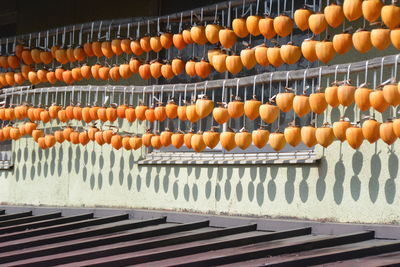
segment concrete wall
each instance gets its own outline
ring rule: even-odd
[[[380,142],[371,145],[365,141],[361,148],[356,151],[337,141],[326,150],[318,149],[318,153],[324,157],[316,164],[289,165],[239,166],[182,166],[164,165],[142,166],[137,164],[144,151],[111,150],[107,145],[101,147],[91,142],[85,147],[64,143],[47,150],[42,150],[30,139],[24,138],[13,144],[15,168],[9,171],[0,171],[0,197],[3,204],[74,206],[98,206],[182,210],[229,214],[236,214],[277,217],[292,217],[317,220],[348,222],[389,223],[400,222],[399,201],[398,156],[399,144],[398,140],[391,148]],[[126,124],[123,128],[136,127],[134,122],[133,126]]]

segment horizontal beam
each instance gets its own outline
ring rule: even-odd
[[[159,85],[137,86],[99,86],[95,85],[73,86],[35,88],[33,89],[29,86],[24,86],[8,88],[3,89],[3,93],[0,97],[0,99],[7,96],[23,94],[33,94],[51,92],[72,92],[74,89],[76,93],[80,91],[87,92],[95,92],[98,88],[100,92],[122,92],[139,94],[143,94],[143,90],[149,94],[153,92],[153,88],[156,93],[161,92],[168,93],[173,91],[178,92],[184,92],[186,87],[186,92],[191,92],[195,90],[198,92],[204,90],[205,86],[209,90],[221,89],[224,83],[226,87],[247,86],[252,86],[255,84],[269,84],[272,78],[272,83],[281,82],[285,82],[288,78],[289,82],[304,79],[305,73],[307,79],[316,78],[321,74],[323,76],[338,74],[346,74],[350,69],[350,73],[364,72],[368,61],[368,70],[378,69],[384,66],[389,66],[394,65],[397,60],[398,63],[399,55],[392,55],[384,57],[379,57],[364,61],[335,65],[318,67],[306,69],[287,71],[268,72],[250,76],[228,79],[210,80],[197,83],[183,84],[169,84]]]

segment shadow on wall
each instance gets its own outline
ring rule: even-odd
[[[133,151],[114,152],[104,153],[103,148],[95,151],[95,143],[84,147],[71,145],[45,150],[34,149],[30,151],[25,142],[21,141],[14,154],[15,159],[22,163],[16,165],[14,169],[9,171],[0,171],[0,175],[6,179],[14,176],[17,182],[32,179],[65,179],[65,174],[82,177],[82,182],[88,185],[91,190],[102,190],[104,185],[125,187],[131,191],[141,192],[144,188],[159,194],[171,194],[175,200],[182,199],[186,201],[197,201],[201,199],[220,201],[228,201],[235,200],[239,202],[246,201],[255,203],[260,207],[264,205],[265,201],[274,202],[279,197],[278,193],[283,193],[287,204],[293,204],[298,200],[304,203],[315,197],[319,201],[323,201],[327,194],[332,194],[334,202],[338,205],[342,205],[345,194],[349,194],[354,201],[359,201],[363,189],[367,190],[371,202],[375,204],[380,194],[384,194],[385,199],[388,204],[393,204],[397,193],[396,181],[399,165],[399,160],[393,147],[380,149],[376,143],[373,155],[366,155],[356,149],[351,156],[351,162],[345,163],[340,155],[337,161],[329,164],[325,158],[321,159],[317,165],[273,165],[252,167],[246,166],[211,166],[203,167],[161,165],[157,166],[135,167],[136,160]],[[332,188],[327,188],[327,177],[330,172],[333,176],[333,183]],[[369,164],[369,176],[365,175],[364,167]],[[387,172],[382,172],[383,166],[387,166]],[[384,177],[383,173],[387,173],[389,177]],[[309,188],[316,188],[313,193]],[[314,174],[316,179],[310,179]],[[312,172],[316,167],[318,171]]]

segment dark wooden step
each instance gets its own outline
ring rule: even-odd
[[[166,222],[166,217],[161,217],[163,218],[158,218],[140,221],[127,220],[125,221],[119,221],[116,223],[113,222],[114,225],[108,225],[111,223],[104,223],[107,225],[99,224],[101,225],[96,225],[91,229],[78,229],[73,232],[69,231],[56,234],[55,233],[44,235],[31,237],[29,238],[0,243],[0,253],[2,253],[17,250],[17,252],[23,249],[45,245],[69,241],[78,239],[94,237],[108,234],[116,233],[129,230],[146,227],[146,226],[162,224]]]
[[[152,262],[147,261],[138,266],[212,266],[244,261],[253,259],[264,258],[281,254],[305,251],[319,248],[336,246],[338,245],[347,244],[369,240],[374,238],[374,232],[364,232],[333,236],[304,236],[284,239],[277,241],[267,242],[232,248],[223,249],[200,253],[196,253],[194,252],[187,256],[178,258],[174,256],[169,257],[164,260],[160,260]],[[126,257],[121,257],[117,262],[125,263],[120,265],[118,264],[114,266],[118,266],[136,264],[127,254]]]
[[[82,221],[63,224],[50,226],[44,228],[34,229],[22,232],[11,233],[2,235],[0,235],[0,242],[2,242],[19,239],[47,234],[52,233],[65,231],[80,228],[96,225],[119,221],[128,219],[129,215],[127,214],[118,215],[100,218],[91,219]]]
[[[311,232],[311,228],[304,228],[275,232],[267,232],[255,231],[246,233],[211,239],[197,241],[170,246],[162,248],[151,249],[136,253],[128,253],[120,254],[108,257],[99,258],[87,261],[82,261],[78,263],[71,263],[64,266],[73,266],[78,264],[80,266],[122,266],[132,264],[146,263],[158,260],[172,258],[178,258],[187,255],[212,251],[218,251],[219,249],[237,247],[258,243],[280,239],[284,239],[288,237],[305,235],[309,235]]]
[[[61,212],[55,212],[57,213],[52,213],[40,215],[26,217],[8,220],[6,221],[0,222],[0,235],[6,233],[18,231],[23,231],[17,229],[26,229],[25,226],[28,226],[37,222],[61,218],[62,215]]]
[[[43,257],[42,252],[31,254],[32,257],[42,256],[37,261],[33,260],[27,261],[25,263],[32,264],[36,266],[45,266],[68,263],[85,260],[94,259],[101,257],[114,255],[131,252],[173,245],[219,237],[233,235],[256,230],[256,225],[248,225],[221,229],[219,228],[200,228],[208,225],[199,223],[191,223],[180,225],[180,229],[176,227],[169,227],[164,234],[156,238],[152,238],[147,234],[145,234],[141,237],[148,237],[144,239],[134,240],[138,238],[132,238],[131,241],[120,242],[115,244],[107,245],[99,247],[91,247],[87,249],[82,249],[75,252],[65,253],[71,249],[66,246],[59,247],[56,251],[47,251],[45,255],[51,255],[47,257]],[[25,257],[24,253],[14,255],[20,259]],[[17,261],[12,264],[19,264]],[[24,261],[19,263],[24,264]],[[174,228],[176,230],[171,231]]]
[[[0,222],[7,221],[7,220],[11,220],[25,217],[32,216],[32,211],[28,211],[28,212],[15,213],[11,214],[0,215]]]

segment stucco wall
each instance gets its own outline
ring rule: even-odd
[[[326,150],[318,149],[318,153],[324,157],[316,164],[289,165],[239,166],[179,166],[168,165],[138,166],[137,162],[144,151],[111,150],[106,144],[102,148],[92,142],[85,147],[64,143],[47,150],[42,150],[30,139],[24,138],[13,144],[15,168],[9,171],[0,171],[0,190],[1,202],[11,204],[74,206],[98,206],[186,210],[201,212],[279,217],[289,217],[346,222],[392,223],[400,221],[399,202],[398,156],[399,140],[391,148],[381,142],[371,145],[365,141],[361,148],[356,151],[337,141]],[[124,128],[135,127],[135,122],[133,126],[126,124]]]

